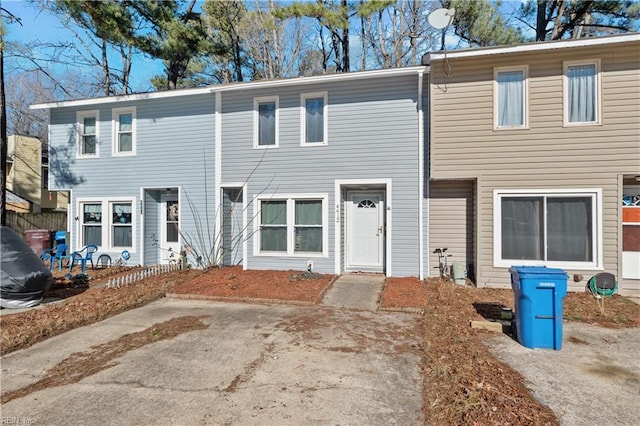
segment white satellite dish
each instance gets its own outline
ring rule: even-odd
[[[455,8],[448,9],[444,8],[439,8],[430,13],[428,17],[428,21],[431,26],[437,29],[444,29],[450,25],[453,19],[455,12]]]

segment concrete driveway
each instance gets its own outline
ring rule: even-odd
[[[119,315],[99,323],[71,331],[2,358],[1,384],[3,393],[33,384],[48,370],[70,355],[175,317],[203,314],[208,328],[189,332],[127,352],[115,361],[113,366],[70,385],[45,389],[11,401],[2,406],[3,420],[10,417],[15,424],[224,424],[357,424],[378,425],[422,423],[422,381],[420,363],[418,317],[412,314],[343,310],[326,307],[269,306],[163,299],[152,304]]]
[[[561,425],[574,426],[613,425],[640,425],[640,331],[636,329],[610,329],[579,323],[563,323],[563,345],[560,351],[526,348],[505,335],[497,336],[489,342],[494,354],[522,374],[535,397],[554,411]]]

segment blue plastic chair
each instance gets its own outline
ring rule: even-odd
[[[54,249],[48,250],[43,251],[41,256],[42,260],[50,262],[50,270],[52,271],[57,260],[58,263],[58,270],[62,270],[62,265],[63,259],[68,259],[72,258],[67,253],[68,248],[66,244],[58,244]]]
[[[99,248],[95,245],[87,245],[80,250],[76,251],[71,254],[71,260],[69,264],[69,271],[71,272],[76,262],[80,262],[83,275],[86,271],[87,262],[90,262],[92,269],[95,269],[92,257],[93,255]]]

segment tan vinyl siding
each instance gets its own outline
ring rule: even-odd
[[[438,247],[447,247],[447,254],[452,255],[448,260],[449,265],[459,261],[463,262],[467,266],[474,263],[474,249],[473,228],[474,218],[473,181],[453,181],[439,182],[430,182],[429,195],[429,243],[430,251],[428,255],[430,267],[427,276],[438,276],[438,255],[432,252]]]
[[[432,98],[430,148],[430,179],[478,179],[478,204],[476,229],[478,241],[478,269],[479,285],[510,287],[508,269],[493,267],[493,197],[495,189],[564,189],[599,188],[602,192],[603,269],[619,276],[620,214],[620,175],[640,175],[640,43],[634,41],[608,46],[585,47],[450,60],[451,74],[445,76],[442,61],[432,62],[430,92]],[[600,64],[601,115],[599,124],[563,126],[563,62],[568,61],[585,61],[598,60]],[[527,103],[529,127],[525,129],[494,130],[493,103],[493,69],[507,66],[528,66],[528,86]],[[597,270],[568,270],[570,290],[582,290],[588,280]],[[640,284],[637,280],[620,283],[625,293],[640,292]],[[583,274],[584,280],[573,283],[573,274]]]

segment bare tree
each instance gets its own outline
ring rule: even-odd
[[[267,9],[261,9],[264,3],[256,2],[254,7],[246,16],[241,27],[241,33],[246,51],[250,59],[250,65],[253,79],[268,79],[297,76],[299,72],[299,66],[301,58],[305,57],[309,48],[305,40],[305,34],[309,32],[310,28],[301,18],[295,17],[282,18],[273,13],[279,6],[271,0],[267,4]]]
[[[435,44],[439,33],[427,23],[428,14],[439,5],[432,1],[416,0],[397,0],[376,9],[366,10],[367,3],[361,8],[362,20],[362,33],[367,49],[362,55],[373,61],[375,67],[388,68],[419,64],[421,54],[430,50]]]

